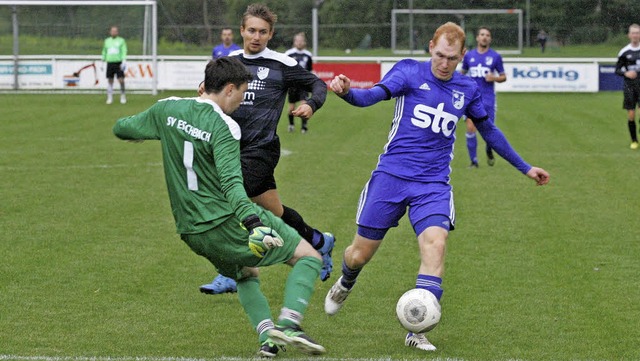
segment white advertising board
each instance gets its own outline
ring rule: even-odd
[[[19,67],[18,81],[20,90],[39,90],[43,89],[66,90],[102,90],[107,88],[105,62],[90,60],[66,60],[54,59],[52,60],[30,61],[21,61]],[[125,72],[126,80],[126,88],[132,90],[151,90],[153,86],[153,78],[158,76],[158,88],[172,90],[194,90],[194,95],[199,84],[204,78],[204,71],[207,61],[164,61],[158,63],[158,74],[154,74],[151,61],[128,61]],[[0,61],[0,89],[12,89],[14,81],[13,66],[13,61]]]
[[[504,63],[507,81],[502,83],[496,83],[496,92],[597,92],[599,88],[599,70],[598,63],[517,63]],[[395,63],[387,62],[382,62],[381,77],[388,72]]]
[[[501,92],[597,92],[599,87],[599,71],[597,63],[504,63],[506,77],[508,78],[506,82],[496,84],[496,91]]]
[[[48,60],[43,60],[39,61],[22,61],[18,67],[18,83],[20,88],[29,89],[50,89],[54,87],[54,66],[52,61]],[[14,64],[10,61],[0,61],[0,89],[12,89],[14,82]]]
[[[518,59],[511,61],[505,60],[505,70],[507,81],[496,85],[497,92],[597,92],[599,88],[599,70],[597,62],[537,62],[536,59],[530,60]],[[106,89],[105,63],[96,58],[50,59],[22,60],[19,65],[18,83],[21,90],[77,90],[100,91]],[[152,61],[133,59],[127,62],[126,77],[126,88],[132,90],[152,90],[154,78],[157,78],[158,90],[195,90],[204,77],[204,69],[208,61],[208,57],[195,57],[191,59],[164,59],[158,62],[157,74],[153,73]],[[0,63],[0,89],[12,89],[14,81],[13,61],[2,59]],[[380,79],[397,62],[389,60],[380,62]]]

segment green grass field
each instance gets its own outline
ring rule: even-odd
[[[499,94],[499,125],[524,159],[551,172],[551,184],[539,188],[501,159],[490,169],[481,150],[481,168],[469,170],[462,126],[458,128],[452,179],[456,197],[457,227],[448,240],[442,322],[429,336],[439,350],[430,354],[403,346],[404,333],[395,318],[395,302],[402,292],[413,287],[418,266],[417,241],[406,219],[388,234],[377,256],[366,268],[343,310],[331,319],[323,313],[323,300],[338,272],[326,284],[319,281],[304,323],[307,332],[327,347],[326,359],[392,360],[639,360],[640,331],[640,232],[637,221],[640,214],[640,151],[630,151],[621,93],[590,94]],[[187,248],[175,233],[162,171],[159,143],[134,144],[118,141],[110,131],[115,119],[144,110],[157,99],[148,95],[129,95],[129,104],[104,105],[104,95],[2,95],[0,101],[2,131],[0,137],[0,359],[33,361],[251,359],[258,347],[256,337],[234,294],[207,296],[197,291],[215,275],[214,268]],[[363,109],[352,107],[331,94],[324,108],[311,120],[309,134],[286,133],[286,120],[280,127],[283,148],[291,153],[282,157],[276,173],[283,202],[297,209],[309,223],[338,236],[334,260],[338,270],[343,251],[353,237],[357,199],[386,140],[393,109],[393,101]],[[262,287],[276,315],[280,307],[286,265],[262,271]],[[282,359],[300,359],[303,355],[291,349],[277,356]],[[158,97],[194,94],[168,91]]]

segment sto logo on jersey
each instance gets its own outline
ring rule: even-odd
[[[478,65],[469,68],[468,75],[473,78],[485,78],[486,76],[491,70],[489,67],[486,67],[479,63]]]
[[[416,105],[413,112],[414,117],[411,118],[412,125],[425,129],[431,127],[431,130],[435,133],[440,133],[449,138],[455,129],[455,126],[458,120],[458,117],[443,110],[444,108],[444,103],[441,103],[435,108],[422,104]],[[464,103],[464,93],[462,96],[461,102]]]

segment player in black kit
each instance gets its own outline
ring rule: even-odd
[[[632,149],[638,149],[638,140],[636,131],[635,114],[636,105],[640,105],[640,77],[638,76],[640,71],[640,25],[636,24],[629,25],[628,36],[630,40],[629,44],[620,50],[615,70],[616,74],[624,77],[624,82],[623,95],[624,93],[623,107],[628,113],[628,126],[632,141],[630,147]]]
[[[272,38],[277,17],[264,4],[249,5],[242,19],[241,32],[244,43],[244,49],[233,52],[228,56],[237,57],[255,77],[244,94],[244,99],[240,106],[231,116],[241,127],[240,149],[241,153],[241,164],[245,190],[252,200],[273,213],[294,229],[322,255],[323,265],[320,276],[321,280],[326,281],[330,276],[333,265],[331,255],[336,238],[329,232],[323,233],[307,225],[298,212],[291,208],[283,205],[276,187],[274,172],[280,157],[280,142],[276,130],[283,108],[288,89],[293,88],[303,89],[312,94],[305,103],[293,110],[292,115],[308,120],[323,104],[326,98],[327,88],[326,84],[312,73],[300,66],[295,59],[267,48],[268,41]],[[235,292],[236,285],[232,280],[220,275],[211,283],[200,287],[201,292],[211,294]]]
[[[285,52],[285,54],[295,59],[299,65],[309,71],[312,71],[313,64],[312,55],[306,48],[306,35],[301,31],[294,36],[293,47]],[[307,101],[308,93],[305,89],[290,88],[288,93],[289,111],[288,116],[289,122],[288,131],[291,132],[295,130],[294,117],[292,113],[298,102],[303,103]],[[301,132],[305,134],[308,130],[308,119],[302,118]]]

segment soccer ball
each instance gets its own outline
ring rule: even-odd
[[[396,307],[396,311],[397,317],[402,326],[407,330],[414,333],[423,333],[432,330],[439,323],[441,316],[441,307],[435,295],[428,290],[415,288],[408,291],[403,294],[398,301]]]

